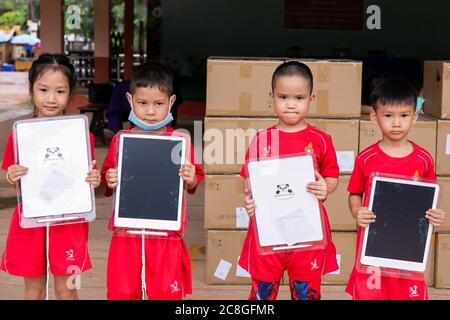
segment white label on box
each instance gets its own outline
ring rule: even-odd
[[[246,210],[244,207],[237,207],[236,210],[236,228],[248,228],[249,220]]]
[[[215,271],[214,276],[222,280],[226,280],[227,277],[231,269],[232,265],[232,264],[222,259],[221,259]]]
[[[446,155],[450,155],[450,134],[447,134],[446,149]]]
[[[338,270],[335,271],[331,273],[328,274],[333,275],[340,275],[341,261],[341,255],[337,254],[339,255],[336,255],[336,258],[338,266],[339,267]]]
[[[337,161],[341,172],[352,172],[354,167],[355,156],[355,152],[353,151],[336,151]]]
[[[238,262],[239,262],[240,256],[238,256],[237,261],[236,276],[239,277],[244,277],[251,278],[250,274],[244,269],[240,266]]]

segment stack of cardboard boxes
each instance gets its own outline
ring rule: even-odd
[[[424,80],[423,93],[425,100],[424,112],[437,119],[435,168],[436,168],[437,180],[441,188],[440,192],[439,207],[445,210],[447,214],[446,220],[443,226],[437,229],[436,242],[435,275],[435,288],[450,288],[450,62],[442,61],[425,61],[424,66]]]
[[[277,121],[269,94],[271,87],[271,77],[276,68],[284,59],[209,58],[208,63],[206,112],[204,141],[205,197],[205,227],[208,231],[207,258],[207,284],[250,284],[249,274],[240,268],[237,263],[245,237],[248,220],[243,201],[243,180],[239,175],[248,145],[257,131],[274,125]],[[331,225],[333,240],[337,249],[337,258],[341,268],[337,271],[322,278],[325,284],[345,284],[353,266],[356,246],[356,224],[349,211],[347,202],[348,194],[346,190],[357,153],[381,139],[381,133],[377,125],[371,122],[368,115],[360,115],[362,64],[356,61],[301,60],[311,68],[314,78],[314,90],[316,97],[310,108],[308,122],[331,135],[336,151],[340,170],[339,187],[325,202]],[[410,138],[429,151],[435,161],[436,172],[441,190],[439,204],[448,214],[444,226],[440,227],[431,247],[426,274],[427,284],[440,288],[450,288],[450,123],[450,62],[425,61],[424,80],[425,115],[421,115],[410,133]],[[285,274],[282,283],[287,284],[288,280]]]
[[[244,242],[248,220],[243,201],[244,195],[243,180],[239,175],[249,143],[258,130],[267,128],[278,123],[269,94],[271,90],[271,77],[277,66],[285,61],[281,59],[209,58],[207,68],[207,92],[203,163],[206,174],[205,185],[205,227],[208,231],[207,256],[207,284],[250,284],[249,275],[238,266],[237,262]],[[324,278],[324,283],[337,284],[345,284],[352,268],[355,254],[356,226],[348,210],[346,188],[355,158],[359,150],[359,125],[361,93],[362,63],[354,61],[309,60],[301,60],[311,68],[314,78],[314,90],[316,97],[310,108],[308,122],[332,136],[341,172],[339,188],[326,202],[340,265],[340,270]]]

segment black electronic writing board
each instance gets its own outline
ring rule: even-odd
[[[118,162],[118,172],[119,182],[116,190],[115,211],[115,226],[122,227],[144,229],[171,230],[179,230],[181,225],[181,216],[183,189],[183,182],[179,175],[180,168],[185,158],[185,138],[176,136],[164,136],[145,134],[121,134],[120,139]]]
[[[374,177],[372,184],[370,199],[368,208],[376,214],[376,221],[368,226],[365,232],[361,258],[362,264],[421,272],[425,270],[432,231],[432,227],[425,216],[427,210],[435,208],[439,189],[438,185],[431,183],[390,178]]]

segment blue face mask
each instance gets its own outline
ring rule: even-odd
[[[141,129],[145,131],[154,131],[158,130],[167,125],[174,120],[173,119],[172,113],[169,112],[165,119],[157,123],[153,124],[149,124],[137,118],[137,117],[133,110],[132,109],[128,118],[129,121]]]
[[[132,108],[128,118],[129,121],[141,129],[145,131],[154,131],[158,130],[167,125],[173,121],[173,117],[171,112],[169,112],[165,119],[157,123],[153,124],[149,124],[139,119],[138,119]],[[127,95],[128,101],[130,104],[130,106],[132,106],[131,98],[132,97]],[[173,104],[173,100],[171,98],[170,101],[170,105],[169,110],[171,109]]]
[[[416,111],[420,112],[421,111],[423,107],[423,104],[425,101],[426,100],[421,97],[417,97],[416,104]]]

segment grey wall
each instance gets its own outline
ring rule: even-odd
[[[381,7],[381,30],[354,32],[305,31],[297,30],[288,30],[283,28],[283,0],[165,0],[163,6],[164,12],[162,30],[162,55],[170,58],[192,56],[200,58],[212,55],[263,56],[284,56],[289,46],[300,46],[305,48],[308,55],[322,56],[331,55],[335,46],[351,47],[353,56],[365,55],[368,49],[385,49],[390,56],[400,56],[417,57],[421,59],[450,59],[450,1],[440,0],[419,1],[399,0],[365,0],[365,7],[374,3]]]

